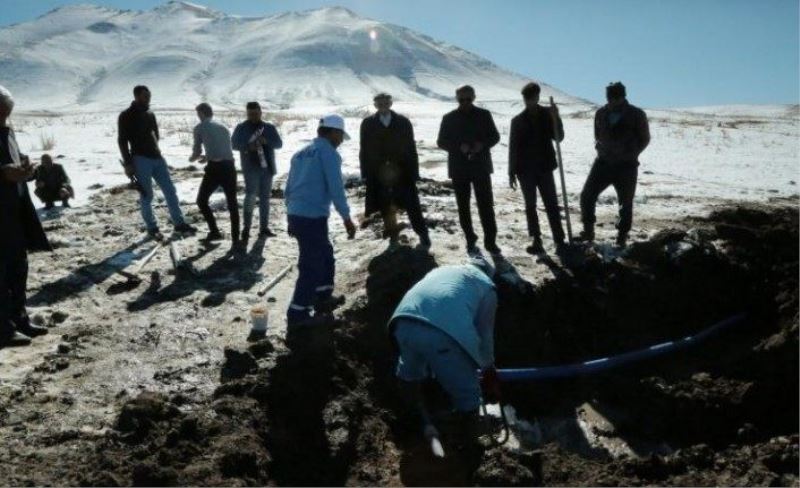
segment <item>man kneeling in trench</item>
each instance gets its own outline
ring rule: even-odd
[[[494,364],[494,329],[497,304],[497,292],[493,280],[495,271],[492,265],[481,257],[475,257],[466,265],[443,266],[433,270],[407,292],[388,323],[399,350],[399,357],[396,371],[402,394],[421,418],[425,437],[438,436],[425,405],[421,385],[431,374],[448,394],[455,412],[459,433],[468,443],[477,440],[478,412],[482,398],[489,403],[499,402],[499,384]]]

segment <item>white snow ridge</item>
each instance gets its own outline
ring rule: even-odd
[[[215,104],[236,105],[250,99],[259,99],[279,109],[301,109],[337,105],[363,105],[377,91],[391,91],[399,101],[452,100],[454,88],[467,82],[475,85],[482,100],[515,101],[525,79],[475,55],[405,28],[360,17],[346,9],[337,7],[258,18],[235,17],[190,3],[173,1],[149,11],[123,11],[88,5],[67,6],[52,11],[31,22],[0,29],[0,70],[4,83],[25,101],[26,109],[46,109],[60,111],[77,107],[94,111],[127,104],[132,84],[151,84],[161,107],[186,107],[201,98]],[[546,86],[544,95],[556,94],[563,102],[581,102]]]

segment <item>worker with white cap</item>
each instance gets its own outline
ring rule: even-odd
[[[481,399],[493,404],[499,400],[499,386],[494,365],[494,329],[497,304],[497,291],[493,280],[495,273],[494,267],[482,257],[475,256],[465,265],[442,266],[431,271],[405,294],[389,322],[389,328],[399,350],[399,356],[396,373],[403,395],[420,416],[427,436],[432,427],[422,394],[421,383],[432,375],[448,394],[458,419],[464,423],[465,434],[476,426]]]
[[[291,303],[287,313],[288,329],[326,324],[328,313],[343,301],[342,297],[333,297],[335,264],[333,248],[328,235],[328,220],[332,203],[343,220],[349,238],[353,239],[356,229],[351,219],[341,171],[342,159],[337,150],[339,145],[350,138],[345,129],[344,118],[334,114],[320,119],[316,138],[293,156],[285,189],[285,198],[288,220],[288,233],[297,239],[299,247],[298,269],[299,273]]]

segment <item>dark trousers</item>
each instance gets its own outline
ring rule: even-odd
[[[381,213],[384,223],[386,235],[391,238],[396,238],[399,233],[399,227],[397,224],[397,207],[405,208],[407,214],[412,228],[417,235],[421,237],[428,237],[428,232],[427,225],[423,216],[419,197],[417,189],[415,185],[409,186],[401,186],[388,188],[385,190],[391,193],[387,203],[382,206]]]
[[[328,299],[332,296],[334,288],[335,262],[333,248],[328,236],[328,217],[310,218],[292,215],[288,215],[288,233],[296,239],[299,247],[298,268],[298,276],[292,300],[287,313],[287,319],[290,324],[309,317],[314,308],[314,304]]]
[[[36,188],[34,191],[35,195],[44,203],[49,206],[53,204],[56,201],[61,201],[66,204],[71,197],[62,198],[61,193],[61,188],[45,187],[43,188]],[[67,187],[71,194],[72,193],[71,188]]]
[[[518,180],[523,194],[529,234],[530,237],[541,238],[541,233],[537,211],[537,189],[544,204],[554,241],[559,243],[564,241],[565,236],[561,221],[555,182],[553,173],[549,171],[544,173],[531,172],[528,174],[518,175]]]
[[[484,244],[488,247],[496,245],[497,227],[495,219],[491,174],[485,173],[483,174],[456,178],[452,180],[456,198],[459,215],[459,221],[468,243],[474,245],[477,241],[477,236],[474,231],[471,214],[470,202],[473,187],[480,219],[484,234]]]
[[[205,173],[198,192],[197,204],[208,225],[210,232],[219,232],[215,218],[209,204],[209,197],[221,186],[225,195],[227,205],[230,215],[232,241],[238,241],[240,234],[240,225],[236,192],[236,173],[234,161],[221,161],[219,162],[209,162],[205,169]]]
[[[25,326],[28,322],[28,317],[25,309],[28,268],[27,251],[22,247],[14,249],[0,251],[0,333],[12,333],[16,326]]]
[[[628,233],[632,227],[633,211],[633,203],[637,184],[638,168],[637,164],[614,164],[597,158],[591,169],[581,193],[581,211],[584,228],[591,229],[596,221],[595,210],[598,197],[604,190],[613,185],[616,192],[619,204],[619,220],[617,224],[618,231],[622,233]]]

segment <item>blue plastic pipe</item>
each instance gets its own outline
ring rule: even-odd
[[[651,346],[646,348],[617,355],[574,364],[533,368],[501,369],[497,370],[499,380],[503,382],[521,382],[569,378],[578,376],[589,375],[617,368],[628,364],[669,354],[691,347],[726,329],[743,322],[745,318],[745,314],[738,314],[715,324],[694,335],[680,339]]]

